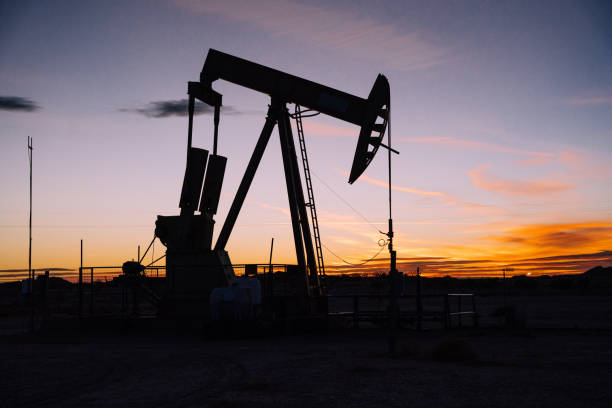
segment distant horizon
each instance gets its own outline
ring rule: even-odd
[[[421,276],[433,278],[448,276],[455,278],[499,278],[503,276],[503,269],[507,270],[507,277],[520,276],[557,276],[581,274],[596,267],[612,267],[612,251],[602,251],[598,253],[554,257],[518,260],[512,263],[502,263],[490,260],[452,260],[439,257],[403,258],[397,260],[398,270],[403,273],[410,276],[416,274],[416,267],[420,268]],[[389,257],[378,257],[376,261],[360,266],[333,264],[326,266],[326,274],[333,276],[377,276],[381,274],[387,274],[389,269]],[[50,275],[71,280],[78,278],[79,266],[75,268],[47,267],[43,268],[32,268],[39,274],[47,270],[51,271]],[[0,270],[0,283],[9,282],[27,278],[28,268],[23,269],[8,269]],[[84,274],[89,279],[89,268],[104,266],[114,266],[118,270],[97,270],[95,276],[114,276],[121,271],[121,265],[92,265],[86,264]],[[154,267],[163,267],[163,264],[155,264]]]

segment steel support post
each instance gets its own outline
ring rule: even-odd
[[[292,156],[287,127],[287,123],[284,117],[288,113],[284,104],[279,107],[279,116],[278,127],[280,139],[280,143],[285,175],[287,191],[293,231],[296,254],[298,265],[306,271],[306,259],[304,253],[304,245],[300,220],[299,205],[297,195],[297,190],[295,172],[292,161]],[[310,287],[308,280],[308,274],[306,274],[307,292]]]
[[[294,179],[297,206],[304,244],[304,248],[306,253],[306,258],[309,271],[309,279],[311,283],[317,283],[315,287],[319,288],[318,280],[317,265],[310,227],[299,169],[295,147],[288,111],[285,106],[281,119],[284,123],[285,133],[285,137],[288,149],[292,172],[291,172]],[[282,128],[279,124],[279,130]]]
[[[188,132],[187,155],[187,159],[189,159],[189,152],[191,148],[192,144],[193,117],[194,113],[195,98],[193,95],[189,95],[188,110]]]
[[[268,110],[267,118],[244,175],[242,179],[223,226],[216,243],[215,247],[215,251],[224,250],[247,194],[272,132],[277,120],[277,108],[274,107],[274,100]]]

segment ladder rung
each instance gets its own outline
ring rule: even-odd
[[[325,277],[324,261],[320,239],[320,234],[313,191],[307,154],[304,136],[300,106],[296,104],[296,113],[294,117],[296,121],[296,125],[298,132],[298,137],[302,159],[302,163],[304,171],[308,198],[309,202],[304,205],[309,207],[311,215],[315,245],[319,276]]]

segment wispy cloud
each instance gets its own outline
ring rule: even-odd
[[[141,114],[147,117],[154,118],[165,118],[175,116],[179,116],[180,117],[188,115],[188,99],[181,99],[179,100],[173,100],[157,101],[151,102],[142,107],[134,108],[123,108],[119,109],[120,112],[124,112]],[[194,115],[210,114],[214,113],[214,108],[197,100],[194,106]],[[232,115],[247,114],[252,112],[247,112],[239,111],[230,106],[223,106],[222,109],[223,114],[228,115]]]
[[[481,165],[468,172],[469,177],[475,186],[483,190],[508,195],[519,195],[538,196],[567,191],[573,189],[575,186],[567,182],[555,180],[511,180],[505,179],[492,175],[489,171],[490,165]]]
[[[571,248],[589,248],[592,244],[604,246],[612,244],[612,222],[592,222],[588,223],[546,224],[540,225],[540,224],[521,226],[515,227],[500,235],[483,237],[484,240],[500,242],[509,245],[527,245],[539,250],[546,249],[551,249],[555,250]]]
[[[15,96],[0,96],[0,110],[14,111],[29,112],[33,112],[40,109],[37,103],[29,99],[21,97]]]
[[[258,205],[263,208],[273,210],[281,213],[285,215],[290,216],[290,212],[288,208],[276,206],[263,202],[259,202]]]
[[[594,105],[612,105],[612,96],[608,95],[600,95],[596,96],[592,96],[571,98],[565,101],[567,104],[579,106]]]
[[[400,138],[400,141],[412,143],[429,144],[444,147],[467,149],[477,151],[481,151],[505,153],[520,155],[529,156],[533,159],[538,159],[540,160],[548,158],[552,159],[556,156],[554,153],[524,150],[509,147],[491,143],[459,139],[452,137],[414,137],[410,138]]]
[[[286,37],[336,52],[343,52],[354,57],[367,58],[384,65],[391,69],[404,70],[415,70],[428,68],[444,62],[447,57],[447,51],[422,38],[422,33],[407,32],[405,27],[395,26],[389,23],[360,15],[349,9],[339,10],[335,8],[286,0],[268,0],[252,1],[228,0],[176,0],[177,4],[192,11],[220,16],[226,19],[253,26],[265,30],[273,35]]]
[[[589,154],[576,150],[572,151],[564,151],[559,153],[559,161],[567,168],[580,177],[595,179],[607,179],[612,178],[612,167],[607,157],[608,156],[598,156],[593,154]]]
[[[324,137],[357,138],[359,134],[359,127],[352,127],[336,125],[332,125],[312,120],[305,119],[303,123],[304,130],[306,134],[310,135],[310,134]]]
[[[612,251],[601,251],[594,253],[575,254],[550,257],[519,259],[509,262],[505,262],[488,259],[460,259],[444,257],[403,257],[397,259],[397,266],[400,271],[409,274],[414,274],[418,266],[422,275],[428,277],[439,277],[449,275],[456,277],[501,277],[503,268],[512,268],[510,275],[522,275],[529,274],[533,276],[546,274],[551,275],[582,273],[596,266],[612,266]],[[347,274],[370,275],[380,273],[387,273],[389,268],[389,257],[382,256],[374,261],[358,267],[341,264],[326,264],[326,273],[331,274],[343,273]]]
[[[393,190],[405,192],[428,198],[440,198],[444,203],[449,204],[456,205],[460,207],[472,209],[489,210],[499,211],[501,209],[495,206],[494,206],[469,202],[465,201],[443,192],[422,190],[395,185],[390,186]],[[388,182],[376,179],[363,175],[359,179],[371,184],[386,188],[388,188]],[[345,171],[340,171],[344,176],[349,174]]]

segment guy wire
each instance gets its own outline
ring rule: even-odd
[[[333,255],[340,260],[345,263],[352,266],[361,266],[366,264],[377,258],[386,246],[386,244],[382,246],[381,247],[377,253],[372,257],[360,263],[354,263],[350,262],[339,256],[326,246],[322,244],[323,247]]]
[[[386,235],[385,233],[381,231],[376,227],[374,223],[369,220],[361,213],[356,209],[347,201],[330,187],[327,183],[320,178],[315,172],[311,170],[313,174],[317,179],[319,181],[331,192],[359,216],[368,224],[375,228],[377,232],[381,234]]]

